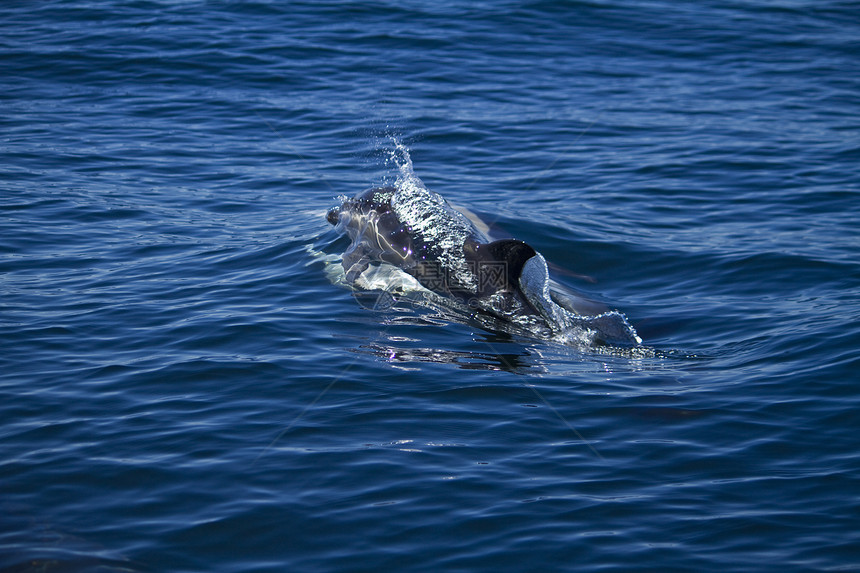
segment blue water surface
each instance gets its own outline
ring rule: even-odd
[[[805,0],[398,2],[102,2],[4,2],[0,23],[0,571],[222,571],[792,571],[860,569],[860,264],[860,12],[851,0]],[[624,314],[645,342],[641,353],[606,352],[491,331],[423,307],[370,309],[332,278],[347,242],[324,219],[336,200],[392,178],[396,146],[407,148],[418,177],[453,203],[469,207],[503,234],[525,240],[545,256],[557,281]]]

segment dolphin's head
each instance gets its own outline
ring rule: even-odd
[[[389,263],[402,268],[414,267],[414,242],[411,234],[392,208],[391,202],[397,190],[393,187],[371,188],[356,197],[344,199],[341,204],[329,210],[325,218],[352,239],[352,244],[344,256],[344,267],[348,272],[355,267],[354,271],[365,268],[369,262],[377,261]]]
[[[326,217],[328,222],[335,226],[342,225],[348,232],[350,227],[368,218],[377,218],[391,210],[391,200],[397,190],[393,187],[371,188],[353,198],[344,198],[341,204],[329,210]]]

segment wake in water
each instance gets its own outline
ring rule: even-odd
[[[327,219],[337,230],[348,235],[352,242],[343,255],[333,278],[353,288],[359,301],[372,308],[384,309],[406,300],[415,306],[432,309],[455,320],[476,323],[485,329],[553,341],[581,348],[641,348],[641,339],[623,314],[616,311],[590,312],[593,305],[550,280],[545,259],[525,242],[511,239],[491,241],[484,225],[469,212],[452,207],[442,196],[428,189],[415,174],[408,151],[402,143],[396,142],[390,158],[397,166],[398,176],[392,185],[371,189],[353,198],[340,197],[341,204],[328,211]]]

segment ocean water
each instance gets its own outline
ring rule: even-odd
[[[368,2],[5,1],[0,14],[0,571],[222,571],[840,571],[860,569],[860,332],[860,15],[855,2],[836,0],[709,0],[687,4],[663,0]],[[559,283],[625,315],[643,340],[643,353],[604,352],[490,330],[422,307],[374,308],[331,278],[347,242],[324,219],[339,196],[351,196],[394,176],[400,145],[427,186],[543,253]]]

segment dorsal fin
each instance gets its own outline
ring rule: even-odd
[[[523,267],[527,260],[536,255],[536,251],[530,246],[522,241],[510,239],[505,239],[484,244],[468,239],[464,245],[464,251],[467,261],[474,266],[474,272],[478,282],[478,296],[490,295],[501,290],[512,292],[518,288],[519,280]]]

